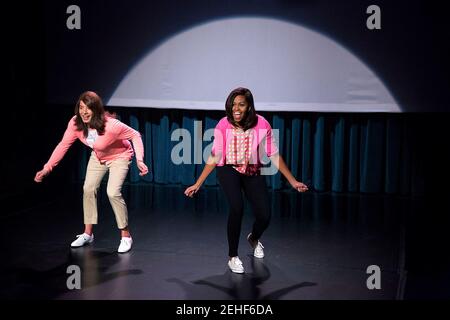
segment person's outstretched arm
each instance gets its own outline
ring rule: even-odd
[[[39,183],[42,182],[43,178],[47,176],[53,169],[62,159],[67,152],[67,151],[77,138],[73,121],[73,117],[69,122],[68,126],[61,141],[59,143],[54,150],[48,161],[44,166],[42,170],[38,171],[35,176],[34,181]]]
[[[297,181],[295,177],[292,174],[284,161],[282,157],[278,152],[270,157],[271,160],[277,168],[283,175],[288,181],[294,189],[295,189],[299,192],[304,192],[308,190],[308,188],[304,183]]]
[[[198,191],[203,183],[209,175],[215,168],[219,162],[222,157],[223,152],[225,144],[224,123],[221,119],[214,129],[214,140],[210,155],[200,176],[197,180],[195,184],[187,188],[184,193],[187,196],[192,198]]]
[[[187,196],[192,198],[198,191],[203,183],[207,178],[209,175],[215,168],[217,164],[217,158],[212,156],[210,156],[200,176],[197,180],[195,184],[187,188],[184,193]]]
[[[131,140],[135,153],[137,166],[140,172],[139,175],[142,176],[146,175],[150,171],[146,165],[143,160],[144,156],[144,148],[142,138],[140,133],[136,130],[130,127],[116,119],[114,123],[113,128],[118,134],[118,139]]]

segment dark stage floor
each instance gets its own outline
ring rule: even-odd
[[[239,253],[246,271],[244,275],[234,274],[228,270],[226,232],[227,207],[222,194],[218,188],[204,188],[195,200],[184,197],[182,186],[124,186],[124,195],[129,207],[130,225],[135,245],[130,253],[118,254],[119,236],[112,211],[103,185],[99,193],[99,224],[94,231],[95,241],[92,245],[77,249],[68,247],[76,234],[82,233],[82,215],[81,186],[75,185],[58,192],[58,199],[25,205],[2,216],[1,220],[3,225],[0,299],[167,299],[200,300],[266,299],[273,300],[322,299],[429,299],[450,297],[450,274],[448,270],[448,258],[442,258],[444,245],[439,236],[432,242],[425,236],[440,230],[422,230],[422,200],[413,197],[308,193],[304,195],[289,191],[272,192],[272,222],[261,240],[265,246],[266,258],[254,259],[245,238],[252,224],[252,213],[246,207]],[[378,265],[381,270],[381,289],[368,290],[366,282],[370,275],[366,272],[369,265]],[[81,289],[68,290],[66,282],[69,276],[66,269],[71,265],[78,265],[81,271]],[[437,245],[431,250],[427,245],[431,243]]]

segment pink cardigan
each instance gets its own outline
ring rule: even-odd
[[[125,158],[130,160],[133,156],[133,149],[129,140],[133,142],[137,160],[143,160],[144,149],[140,133],[116,119],[107,117],[105,125],[105,131],[103,135],[99,135],[93,146],[93,150],[98,160],[102,163],[120,158]],[[86,139],[83,134],[83,131],[77,131],[75,122],[76,116],[73,116],[69,122],[66,130],[62,139],[56,147],[47,163],[44,166],[44,168],[51,171],[62,159],[71,145],[78,139],[83,143],[88,146]]]
[[[257,114],[258,120],[256,126],[252,128],[253,140],[251,148],[251,158],[250,163],[260,166],[262,165],[259,152],[264,152],[269,157],[279,152],[272,134],[272,129],[268,121],[263,117]],[[226,156],[227,146],[232,140],[233,136],[232,131],[233,127],[226,116],[219,121],[214,130],[214,140],[211,155],[220,157],[217,166],[222,166],[226,164]],[[259,147],[264,146],[264,151]]]

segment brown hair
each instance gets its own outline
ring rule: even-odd
[[[78,131],[83,131],[84,136],[87,137],[88,133],[88,126],[97,130],[99,135],[103,135],[104,133],[106,120],[108,117],[115,118],[115,115],[108,112],[105,112],[104,107],[102,100],[99,95],[92,91],[86,91],[81,94],[75,106],[75,113],[76,117],[75,121]],[[80,102],[82,101],[93,113],[93,114],[89,124],[83,122],[79,112]]]
[[[250,90],[246,88],[239,87],[233,90],[229,95],[227,99],[225,104],[226,114],[228,121],[235,126],[240,126],[245,131],[256,126],[258,120],[255,109],[253,96]],[[244,118],[238,123],[234,120],[233,115],[233,103],[235,98],[240,95],[244,96],[246,101],[248,105],[247,111]]]

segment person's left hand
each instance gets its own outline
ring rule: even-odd
[[[291,186],[299,192],[305,192],[309,189],[308,188],[304,183],[297,181],[293,181],[295,182],[291,183]]]
[[[38,183],[41,183],[44,178],[48,175],[50,171],[44,168],[44,169],[40,170],[42,171],[37,172],[35,176],[34,181]]]
[[[137,165],[140,172],[139,175],[142,176],[146,175],[148,172],[148,168],[143,161],[137,161]]]

